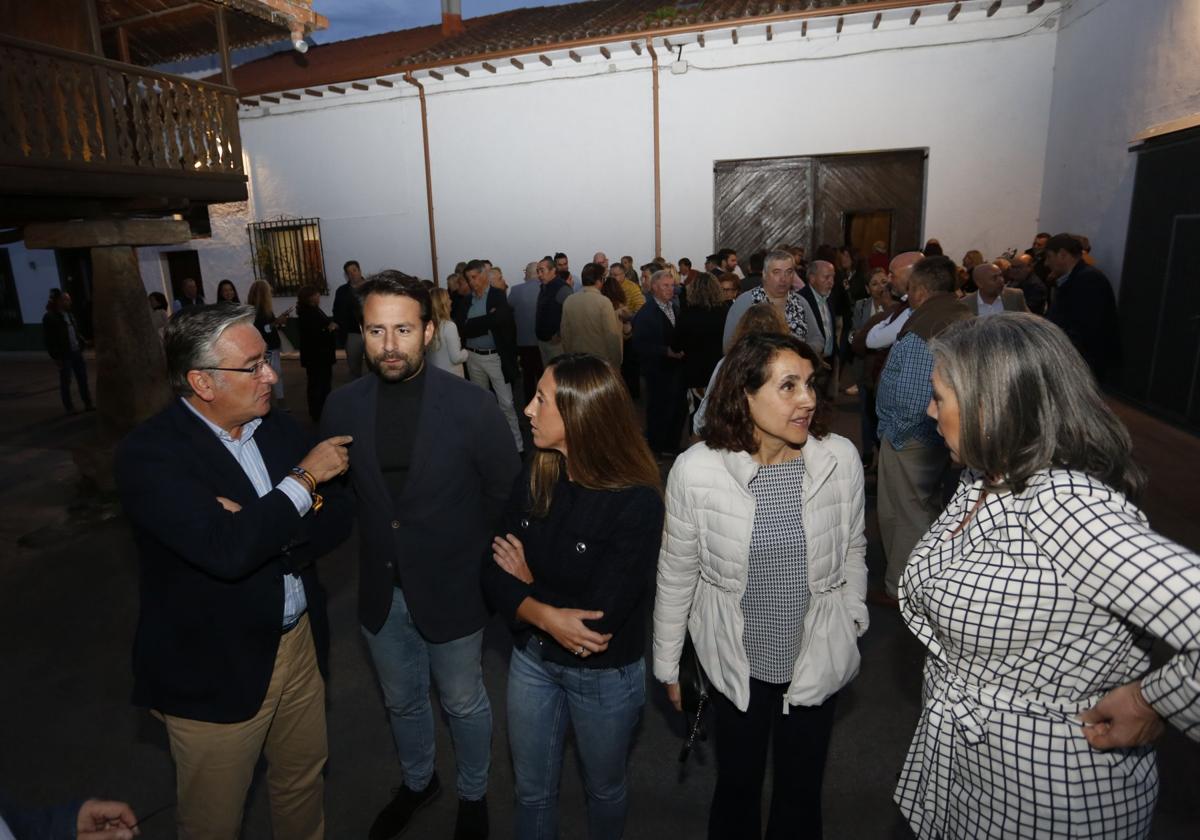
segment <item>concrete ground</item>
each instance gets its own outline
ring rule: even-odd
[[[84,495],[72,456],[88,439],[93,415],[63,416],[53,366],[41,355],[4,354],[0,356],[0,715],[0,791],[23,803],[51,803],[87,794],[126,799],[144,816],[173,802],[173,772],[162,725],[130,704],[129,650],[137,612],[136,559],[130,533],[116,506]],[[919,674],[924,653],[893,612],[872,605],[872,627],[861,643],[863,662],[860,676],[841,694],[825,782],[825,825],[828,838],[900,838],[909,836],[890,798],[919,709]],[[330,752],[327,789],[327,828],[331,839],[361,838],[398,781],[398,768],[376,681],[355,619],[356,566],[352,541],[321,563],[333,631],[328,717]],[[627,838],[703,837],[714,776],[712,746],[702,745],[683,769],[677,762],[683,722],[667,705],[661,688],[654,683],[630,762],[631,806]],[[1154,527],[1194,549],[1200,548],[1200,494],[1193,474],[1200,461],[1200,440],[1126,407],[1117,408],[1135,435],[1135,450],[1151,472],[1151,490],[1144,506]],[[1153,837],[1164,840],[1200,837],[1200,748],[1171,730],[1160,744],[1162,787]],[[505,691],[509,636],[495,620],[486,631],[484,670],[496,720],[490,798],[495,838],[510,837],[512,779],[505,724]],[[448,838],[454,821],[453,760],[445,727],[439,723],[439,773],[447,789],[406,835],[415,838]],[[575,761],[567,759],[561,796],[563,838],[584,838],[583,797]],[[265,789],[259,780],[248,803],[245,838],[270,838]],[[289,403],[303,421],[303,371],[291,359],[284,364]],[[857,413],[852,399],[841,398],[834,428],[856,439]],[[144,824],[143,838],[175,837],[170,808]],[[876,585],[882,577],[882,559],[870,510],[868,562]],[[334,385],[346,381],[345,367],[339,364]]]

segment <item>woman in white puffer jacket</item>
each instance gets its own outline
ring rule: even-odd
[[[769,743],[774,745],[774,786],[766,837],[821,837],[821,785],[837,692],[857,674],[860,660],[856,641],[867,629],[863,469],[856,449],[848,439],[826,432],[823,405],[814,381],[822,363],[814,350],[790,336],[752,334],[731,349],[714,384],[702,441],[678,458],[668,478],[665,533],[659,560],[653,646],[654,675],[665,684],[672,703],[679,709],[679,663],[685,635],[689,631],[701,664],[714,689],[717,783],[709,819],[709,839],[761,837],[761,793]]]

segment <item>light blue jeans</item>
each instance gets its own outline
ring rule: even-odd
[[[542,660],[540,642],[534,637],[524,650],[513,648],[508,681],[508,726],[516,786],[515,837],[519,840],[554,840],[558,835],[558,797],[567,721],[573,724],[587,798],[588,830],[590,840],[619,840],[623,834],[627,810],[626,765],[634,730],[645,701],[645,664],[640,660],[625,667],[604,669],[566,667]]]
[[[435,738],[433,713],[430,698],[430,675],[436,683],[442,708],[447,715],[457,762],[457,791],[460,799],[479,800],[486,794],[490,760],[492,720],[491,708],[482,680],[481,657],[482,629],[468,636],[440,644],[430,643],[420,634],[412,620],[401,588],[395,587],[389,616],[377,635],[363,629],[379,677],[406,786],[419,792],[429,783],[435,768]]]

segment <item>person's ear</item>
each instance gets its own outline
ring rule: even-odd
[[[194,369],[187,372],[187,381],[195,396],[206,402],[212,402],[215,398],[215,385],[212,372]]]
[[[431,320],[426,322],[424,330],[424,346],[428,347],[432,341],[435,334],[435,329],[433,321]]]

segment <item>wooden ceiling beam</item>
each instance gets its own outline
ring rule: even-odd
[[[359,82],[355,82],[350,85],[353,89],[361,91],[365,91],[369,90],[369,85]]]
[[[346,88],[336,85],[331,85],[326,86],[328,90],[334,93],[341,94],[346,94]]]
[[[767,25],[766,30],[766,41],[772,41],[774,33],[773,32],[773,28],[771,25]]]
[[[697,37],[697,42],[701,48],[705,48],[705,37],[704,33],[699,33]]]
[[[801,32],[801,37],[807,37],[808,31],[808,23],[807,19],[802,21]]]
[[[316,97],[323,97],[323,93],[321,91],[309,88],[304,91],[305,94]]]
[[[552,60],[544,54],[539,55],[539,60],[545,65],[549,67],[552,66]]]
[[[285,91],[281,94],[283,98],[295,101],[299,101],[301,98],[301,96],[291,91]]]
[[[570,59],[577,63],[581,63],[581,57],[576,51],[572,50],[568,53]]]
[[[844,16],[838,16],[836,27],[836,34],[841,34],[843,30],[844,26]]]
[[[141,14],[105,23],[100,26],[101,30],[106,30],[138,23],[163,17],[174,15],[183,12],[200,8],[204,5],[200,3],[186,3],[179,6]]]
[[[602,46],[599,49],[601,55],[607,60],[611,59],[611,52],[608,47]]]
[[[921,9],[914,9],[910,17],[909,22],[909,26],[915,25],[919,19],[921,15]]]
[[[444,78],[444,74],[436,70],[429,70],[428,75],[432,78],[438,81],[442,81]]]
[[[395,87],[392,81],[382,78],[376,78],[376,83],[384,87],[389,88]]]
[[[957,1],[950,10],[948,14],[948,21],[953,21],[960,13],[962,9],[962,3]]]
[[[465,68],[461,66],[456,66],[454,69],[456,73],[466,78],[470,76],[470,72]]]
[[[989,18],[995,15],[1000,9],[1002,4],[1000,0],[994,0],[987,10],[986,15]]]
[[[737,29],[731,29],[731,35],[732,43],[737,46],[738,43],[739,35]]]
[[[497,71],[496,67],[490,63],[484,61],[481,66],[486,71],[490,73],[495,74]]]
[[[1030,0],[1026,8],[1027,13],[1031,13],[1035,11],[1040,8],[1043,4],[1045,0]]]
[[[634,52],[639,56],[642,54],[642,48],[641,44],[636,41],[631,41],[630,45]]]
[[[882,20],[882,13],[880,12],[875,15],[873,20],[872,27],[873,30],[877,30],[881,24]]]
[[[258,96],[260,100],[274,104],[279,104],[280,102],[279,97],[265,94]]]
[[[511,64],[519,70],[524,70],[524,65],[521,61],[514,57],[510,59]]]

